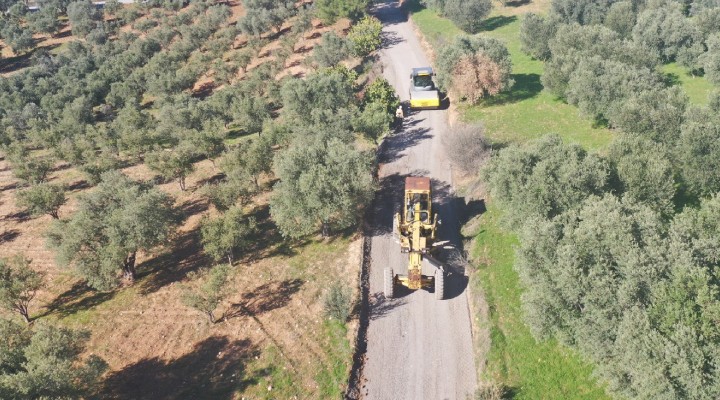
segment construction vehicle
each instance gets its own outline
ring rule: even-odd
[[[422,67],[420,68],[413,68],[410,77],[411,82],[409,96],[411,109],[434,108],[440,108],[440,95],[433,80],[434,73],[431,67]]]
[[[395,289],[397,285],[402,285],[411,290],[417,290],[422,288],[434,289],[435,297],[440,300],[444,298],[444,266],[430,254],[436,237],[436,232],[439,221],[436,214],[432,214],[432,207],[430,179],[426,177],[407,177],[405,181],[404,199],[402,212],[395,215],[394,220],[394,232],[399,239],[401,252],[408,254],[409,258],[407,275],[395,274],[391,268],[385,268],[384,275],[384,293],[387,298],[395,297]],[[434,275],[423,275],[423,264],[434,271]]]

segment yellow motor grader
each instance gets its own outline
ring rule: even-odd
[[[409,254],[408,275],[394,274],[392,268],[384,268],[384,293],[387,298],[395,297],[395,287],[400,284],[412,290],[423,288],[429,289],[434,288],[435,297],[440,300],[444,298],[444,266],[429,254],[436,236],[436,229],[439,222],[436,214],[432,214],[432,208],[430,179],[426,177],[407,177],[405,181],[404,199],[402,212],[395,215],[394,220],[394,232],[399,238],[401,252]],[[423,275],[423,264],[429,265],[429,268],[434,268],[434,275]]]

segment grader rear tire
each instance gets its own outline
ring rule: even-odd
[[[386,298],[394,298],[394,276],[392,268],[384,268],[384,293]]]
[[[435,274],[434,285],[435,298],[438,300],[443,300],[445,297],[445,287],[444,280],[445,278],[443,270],[437,270]]]

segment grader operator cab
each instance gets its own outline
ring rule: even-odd
[[[434,108],[440,108],[440,98],[439,93],[433,81],[434,71],[429,67],[423,67],[421,68],[413,68],[410,75],[411,84],[409,96],[411,109]]]
[[[405,181],[404,199],[402,211],[394,216],[394,232],[399,238],[401,252],[409,254],[408,270],[407,275],[395,274],[391,268],[385,268],[384,275],[384,291],[387,298],[394,298],[396,285],[402,285],[412,290],[434,288],[436,299],[443,299],[445,294],[444,287],[444,266],[430,255],[436,235],[436,229],[439,222],[436,214],[432,214],[430,179],[426,177],[407,177]],[[433,275],[423,275],[423,265],[433,271]]]

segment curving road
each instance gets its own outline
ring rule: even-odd
[[[446,280],[447,300],[439,301],[428,291],[401,292],[396,299],[383,299],[383,269],[388,266],[401,273],[407,272],[407,255],[401,253],[391,234],[392,218],[395,209],[401,202],[404,178],[408,175],[428,176],[432,178],[436,209],[442,221],[439,233],[440,240],[448,240],[460,246],[459,233],[462,200],[454,198],[451,186],[451,169],[443,151],[442,138],[447,129],[447,112],[442,110],[427,110],[413,113],[406,118],[403,130],[390,137],[384,142],[380,156],[380,170],[381,190],[377,198],[372,225],[370,281],[370,320],[367,335],[367,347],[362,394],[366,399],[391,400],[419,400],[466,399],[476,388],[476,372],[473,355],[470,318],[465,290],[467,280],[461,267],[449,259],[450,274]],[[430,65],[412,28],[398,2],[385,2],[374,6],[374,13],[383,23],[384,47],[380,54],[384,76],[396,89],[403,100],[408,100],[410,68]],[[432,276],[432,270],[423,272]]]

